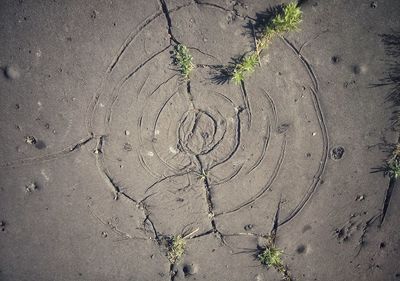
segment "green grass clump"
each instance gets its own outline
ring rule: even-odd
[[[259,58],[262,51],[266,49],[274,38],[274,37],[279,36],[286,32],[298,30],[298,26],[302,20],[302,13],[300,9],[295,2],[293,2],[283,6],[282,12],[275,15],[273,18],[267,25],[264,29],[260,37],[261,38],[256,39],[256,50],[253,51],[243,56],[239,63],[236,64],[233,70],[232,75],[232,79],[236,84],[240,84],[244,80],[245,76],[250,74],[255,71],[255,67],[259,62]]]
[[[249,74],[253,72],[254,72],[256,66],[259,62],[259,58],[257,52],[253,52],[249,54],[244,56],[239,64],[236,65],[234,70],[232,74],[232,79],[236,82],[234,83],[239,83],[244,80],[245,76],[245,74]]]
[[[180,235],[178,235],[174,237],[169,241],[167,257],[171,264],[175,264],[180,261],[183,256],[185,249],[186,246],[186,242],[185,238]]]
[[[400,160],[397,158],[395,158],[387,163],[386,167],[385,172],[390,178],[394,178],[395,179],[399,178],[400,174]]]
[[[298,26],[302,20],[302,13],[300,9],[295,2],[293,2],[288,4],[283,7],[283,12],[282,14],[278,14],[273,18],[272,23],[273,30],[278,33],[281,33],[298,30]]]
[[[267,247],[266,249],[257,256],[261,264],[271,267],[271,266],[276,268],[278,267],[282,267],[283,265],[282,259],[281,256],[283,252],[280,250],[274,247]]]
[[[279,272],[282,276],[282,280],[289,281],[293,281],[289,273],[287,268],[284,264],[282,258],[283,251],[276,247],[275,242],[275,234],[271,233],[271,234],[265,237],[267,241],[265,247],[261,248],[258,253],[257,258],[261,264],[267,267],[272,267]]]
[[[385,176],[387,175],[391,178],[396,179],[400,177],[400,143],[396,143],[398,144],[395,144],[391,153],[384,166],[380,168],[376,168],[377,171],[383,171]]]
[[[180,44],[175,47],[174,55],[174,59],[175,63],[179,68],[179,70],[184,78],[187,79],[189,78],[190,74],[194,68],[194,66],[193,61],[192,63],[193,58],[189,52],[188,48],[184,45]]]

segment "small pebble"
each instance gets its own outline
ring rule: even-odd
[[[313,131],[312,136],[316,136],[316,134],[318,133],[314,132]]]
[[[19,72],[15,67],[11,66],[7,66],[4,71],[5,76],[9,79],[14,80],[19,78],[20,77],[20,73]]]
[[[374,2],[371,2],[370,7],[373,8],[377,8],[378,4],[376,1],[372,1]]]
[[[244,230],[248,231],[252,229],[254,226],[252,224],[248,224],[244,226]]]
[[[357,201],[363,201],[365,198],[365,196],[363,195],[357,195],[356,200]]]
[[[128,136],[130,135],[130,131],[126,130],[125,131],[125,135]]]

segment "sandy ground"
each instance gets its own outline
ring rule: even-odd
[[[383,164],[388,155],[383,143],[397,143],[398,134],[389,127],[393,109],[386,99],[392,85],[373,87],[387,76],[391,60],[382,37],[400,30],[400,2],[396,0],[302,1],[303,20],[300,31],[276,39],[261,59],[261,66],[240,86],[218,80],[213,65],[227,65],[232,58],[254,47],[251,24],[263,17],[268,9],[282,3],[274,0],[145,1],[12,1],[0,0],[0,68],[1,135],[0,234],[0,280],[233,280],[281,280],[282,276],[273,269],[261,265],[255,256],[264,236],[270,232],[279,209],[276,246],[284,251],[283,260],[294,280],[346,281],[353,280],[400,280],[399,190],[395,184],[384,221],[380,224],[389,178],[371,171]],[[196,65],[189,84],[180,77],[170,58],[177,41],[187,45]],[[182,262],[171,265],[166,256],[163,238],[191,233]]]

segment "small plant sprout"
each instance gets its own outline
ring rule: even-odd
[[[260,37],[255,40],[255,50],[243,56],[235,66],[231,75],[232,80],[237,84],[240,84],[245,78],[245,76],[254,72],[256,67],[259,62],[259,58],[263,50],[265,50],[276,36],[280,36],[284,33],[298,30],[298,27],[302,20],[302,13],[296,2],[293,2],[286,5],[284,5],[281,12],[276,14],[268,24],[264,28]]]
[[[386,174],[391,178],[397,179],[400,175],[400,160],[397,158],[395,158],[393,159],[387,163],[385,171],[385,175]]]
[[[192,61],[193,59],[188,49],[185,45],[179,44],[175,47],[174,56],[174,62],[179,68],[179,70],[181,74],[185,79],[189,79],[190,74],[194,68],[194,65]]]
[[[170,263],[172,264],[176,264],[180,262],[184,254],[186,246],[186,239],[188,238],[199,230],[198,228],[188,234],[184,235],[177,235],[169,239],[168,240],[168,250],[167,257]]]
[[[396,143],[398,144],[395,144],[391,154],[391,157],[389,158],[387,162],[389,162],[389,163],[396,159],[398,159],[400,156],[400,143]]]
[[[267,247],[265,250],[258,255],[258,258],[261,263],[262,264],[267,266],[268,267],[273,267],[278,268],[283,266],[283,264],[281,256],[283,252],[280,250],[274,247]]]
[[[400,177],[400,143],[398,143],[394,145],[394,146],[390,156],[386,162],[386,163],[383,168],[377,170],[383,171],[385,176],[387,176],[386,175],[395,180]]]
[[[198,178],[199,180],[203,180],[203,181],[207,179],[208,177],[208,171],[207,171],[203,169],[202,169],[201,173],[198,174]]]
[[[275,236],[274,229],[270,235],[264,237],[266,241],[265,247],[261,248],[258,253],[257,258],[261,264],[267,267],[272,267],[283,275],[283,280],[288,281],[293,281],[289,273],[287,268],[284,264],[282,258],[283,251],[275,246]]]

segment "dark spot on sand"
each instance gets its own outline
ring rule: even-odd
[[[123,147],[124,150],[129,152],[133,150],[131,149],[133,149],[131,144],[127,143],[125,143]]]
[[[305,225],[303,228],[302,232],[304,233],[312,229],[313,228],[309,225]]]
[[[185,276],[185,277],[187,276],[196,274],[198,270],[197,266],[194,264],[184,264],[182,269]]]
[[[331,159],[336,160],[340,160],[343,156],[345,151],[343,147],[341,146],[336,146],[338,147],[334,147],[331,151]]]
[[[352,81],[348,81],[344,82],[343,87],[345,88],[349,88],[347,87],[352,86],[356,84],[356,81],[354,80],[350,80]]]
[[[341,60],[339,56],[335,55],[331,57],[331,62],[334,64],[336,64],[340,62]]]
[[[92,20],[93,19],[96,19],[99,13],[98,11],[94,10],[93,10],[90,16]]]
[[[357,75],[361,73],[361,69],[359,65],[353,65],[352,68],[352,72]]]
[[[282,124],[277,128],[277,132],[280,134],[285,133],[288,129],[290,126],[289,124],[285,123],[283,124]]]
[[[44,141],[40,140],[38,140],[37,142],[36,140],[35,147],[40,150],[46,148],[46,145]]]
[[[303,233],[308,231],[312,229],[311,225],[306,224],[303,228]]]
[[[298,246],[296,250],[297,253],[301,254],[305,252],[306,248],[306,246],[302,244]]]

